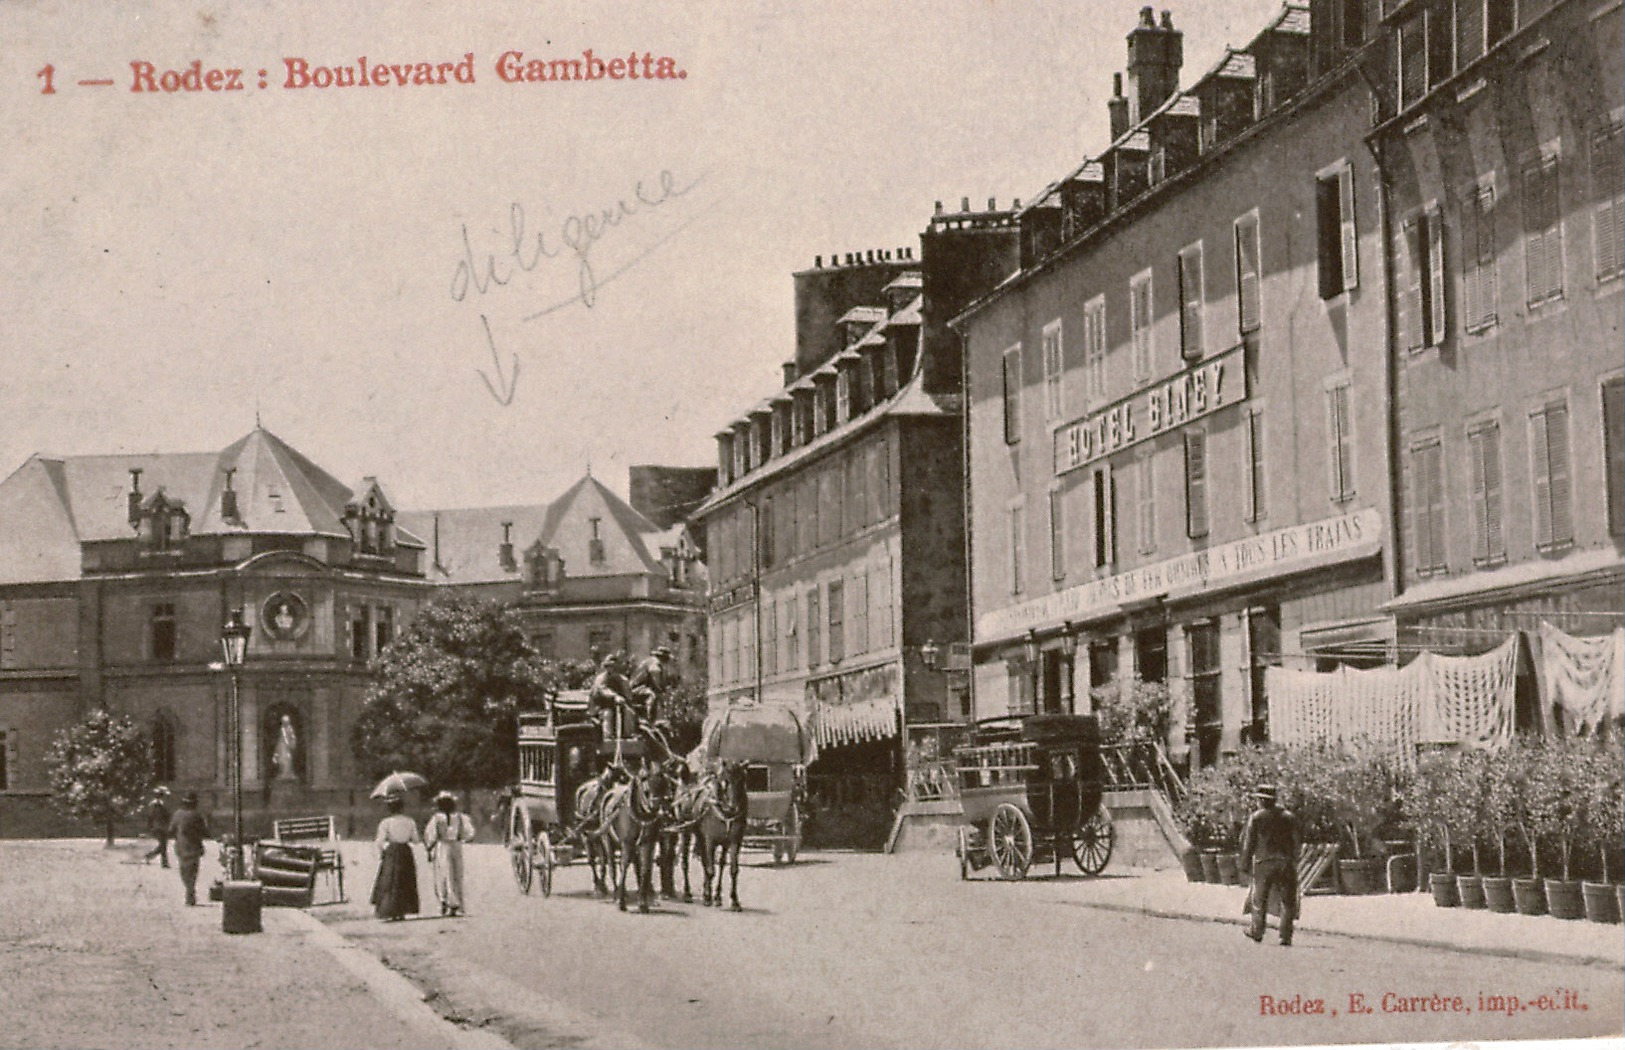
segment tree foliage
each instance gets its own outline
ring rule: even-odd
[[[151,781],[151,751],[147,738],[131,718],[98,709],[80,724],[59,733],[43,759],[56,805],[70,815],[95,822],[105,830],[107,846],[113,844],[116,821],[135,812],[143,803]]]
[[[517,712],[543,709],[548,696],[580,679],[580,668],[539,660],[524,632],[516,609],[502,603],[448,594],[422,605],[415,621],[379,657],[374,666],[378,678],[366,696],[352,735],[353,751],[370,775],[380,777],[398,769],[418,772],[438,787],[497,787],[513,781],[517,770]]]

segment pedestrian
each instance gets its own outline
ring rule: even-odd
[[[147,811],[147,824],[149,833],[155,838],[157,845],[144,856],[144,863],[149,863],[155,857],[160,858],[162,868],[170,867],[168,850],[171,814],[168,808],[167,800],[170,793],[167,787],[160,786],[155,789]]]
[[[474,840],[475,828],[472,820],[458,810],[456,797],[450,791],[441,791],[435,798],[437,809],[425,826],[423,834],[427,854],[433,866],[434,888],[441,905],[441,916],[459,916],[464,906],[464,862],[462,844]]]
[[[173,841],[180,876],[183,883],[185,905],[196,906],[196,884],[204,840],[214,837],[207,820],[198,810],[198,794],[190,790],[182,798],[179,810],[173,815],[168,830],[169,836]]]
[[[375,839],[381,859],[371,898],[377,916],[388,921],[397,921],[420,910],[415,859],[411,845],[421,840],[415,821],[404,813],[404,794],[392,794],[385,798],[389,813],[379,822]]]
[[[1249,816],[1242,834],[1239,861],[1242,871],[1251,873],[1250,906],[1251,920],[1246,934],[1257,943],[1263,940],[1272,897],[1278,897],[1280,904],[1279,934],[1281,946],[1290,946],[1298,905],[1297,860],[1301,839],[1298,821],[1293,812],[1277,806],[1277,791],[1274,785],[1262,784],[1254,791],[1260,807]]]

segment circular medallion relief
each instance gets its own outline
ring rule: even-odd
[[[277,592],[267,598],[262,607],[261,624],[266,633],[276,640],[291,641],[301,637],[308,628],[310,620],[308,607],[304,599],[292,592]]]

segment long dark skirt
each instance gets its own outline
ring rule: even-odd
[[[392,919],[419,912],[419,901],[415,860],[410,844],[394,843],[387,846],[383,853],[371,898],[378,918]]]

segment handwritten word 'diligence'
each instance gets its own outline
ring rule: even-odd
[[[532,273],[545,261],[566,255],[576,261],[579,292],[570,301],[577,299],[588,308],[594,307],[599,283],[590,258],[594,245],[630,218],[670,202],[692,190],[698,181],[682,184],[670,170],[662,170],[653,189],[640,179],[630,195],[597,210],[569,215],[552,231],[529,232],[524,206],[517,202],[510,205],[506,244],[501,252],[489,252],[479,261],[466,223],[461,228],[464,256],[455,266],[449,291],[453,301],[463,302],[471,290],[481,295],[509,284],[519,272]]]

